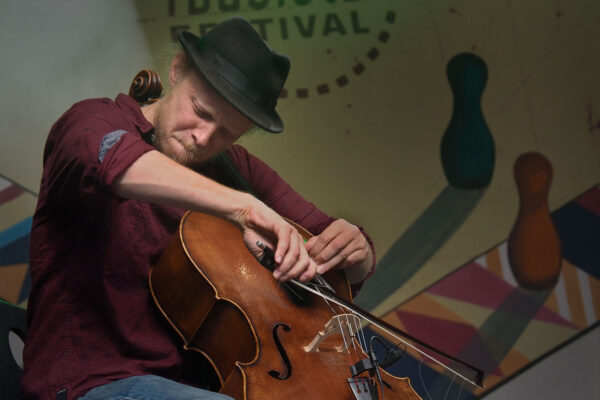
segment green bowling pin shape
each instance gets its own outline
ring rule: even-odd
[[[453,111],[449,125],[444,134],[441,144],[441,156],[443,168],[448,181],[452,186],[463,189],[479,189],[488,185],[492,177],[495,159],[494,150],[494,142],[483,116],[481,108],[481,99],[487,78],[487,67],[482,59],[472,53],[462,53],[452,57],[447,66],[447,75],[453,94]]]
[[[548,195],[553,173],[551,164],[541,153],[530,152],[521,155],[516,161],[514,167],[514,177],[517,185],[519,196],[519,209],[518,216],[510,234],[508,242],[508,255],[511,268],[516,280],[521,287],[531,290],[544,290],[551,289],[556,283],[559,277],[561,266],[561,245],[559,237],[552,221],[548,206]]]

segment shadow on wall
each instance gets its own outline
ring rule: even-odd
[[[372,310],[389,296],[404,285],[444,244],[464,222],[483,196],[485,189],[473,190],[467,190],[448,186],[440,194],[424,212],[394,243],[382,259],[378,261],[376,272],[367,282],[355,300],[358,305],[368,310]]]

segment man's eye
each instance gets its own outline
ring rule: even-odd
[[[200,117],[204,119],[211,120],[212,120],[212,115],[205,110],[194,104],[193,107],[194,112]]]

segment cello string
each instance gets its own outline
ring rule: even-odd
[[[351,339],[355,338],[355,336],[353,328],[351,324],[349,323],[348,314],[343,314],[342,317],[345,317],[345,322],[348,329],[349,337],[350,335],[349,341],[350,339],[355,354],[357,354],[356,344],[354,340]]]
[[[346,319],[346,323],[348,324],[349,330],[352,330],[352,324],[351,324],[349,319],[349,315],[352,316],[353,321],[357,318],[356,315],[352,314],[345,313],[342,315],[344,315]],[[353,347],[357,362],[361,360],[361,355],[357,349],[356,346],[355,341],[352,341]],[[365,382],[366,378],[362,373],[360,377],[364,389],[368,388],[368,382]],[[363,347],[362,346],[360,342],[360,335],[359,333],[358,338],[359,346]],[[354,335],[351,334],[351,336],[350,340],[352,340],[352,337],[357,337],[356,334]],[[358,383],[355,376],[355,383],[358,384]],[[355,330],[355,332],[357,332],[358,333],[359,332]],[[351,311],[353,310],[348,310]]]
[[[437,364],[475,386],[480,386],[454,369],[428,354],[414,345],[408,342],[398,335],[381,325],[371,318],[365,315],[360,314],[354,310],[351,310],[366,321],[372,324],[404,344]],[[315,290],[304,284],[294,280],[289,281],[319,296],[343,307],[349,308],[339,300],[329,295]]]
[[[361,320],[360,319],[356,314],[351,311],[353,310],[348,310],[350,311],[352,316],[352,320],[354,324],[354,330],[356,333],[357,340],[360,346],[363,350],[364,352],[368,354],[368,349],[366,340],[364,335],[364,331],[362,327],[357,324],[357,320]],[[350,322],[348,319],[348,314],[346,314],[347,323],[350,324]]]
[[[325,302],[330,309],[339,326],[343,341],[343,348],[348,358],[349,366],[352,362],[351,361],[350,350],[346,340],[344,329],[341,326],[339,319],[339,315],[331,304],[325,297],[321,296],[321,292],[320,288],[325,287],[332,288],[328,285],[323,285],[322,278],[320,279],[321,285],[317,285],[315,282],[311,281],[306,283],[306,287],[312,287],[315,292],[312,292],[323,298]],[[296,280],[292,279],[293,283],[297,283]],[[301,288],[303,286],[300,284]]]
[[[326,304],[328,305],[334,315],[338,315],[335,310],[327,299],[324,298],[320,289],[321,288],[326,286],[322,284],[322,280],[320,285],[318,285],[314,282],[312,280],[306,283],[307,288],[308,287],[313,287],[313,289],[317,292],[313,292],[324,299]],[[302,284],[293,279],[291,281],[296,284],[302,287]],[[326,287],[330,288],[329,284],[328,283]],[[318,274],[314,276],[318,276],[321,279],[319,275]]]
[[[352,310],[348,310],[352,313],[352,318],[355,325],[355,329],[358,333],[358,340],[360,345],[364,352],[371,361],[373,361],[371,356],[370,349],[368,345],[365,337],[363,325],[359,323],[361,317],[355,314],[357,313]],[[381,384],[382,399],[384,395],[384,388]],[[367,382],[366,384],[363,379],[363,383],[367,388]],[[379,371],[377,371],[377,376],[380,377]],[[375,363],[374,367],[379,368]],[[361,336],[362,338],[363,344],[361,344]]]
[[[421,358],[419,365],[418,371],[421,384],[425,390],[430,400],[431,400],[431,396],[429,392],[422,376],[421,369],[422,363],[423,365],[424,358]],[[451,388],[455,381],[456,377],[456,375],[454,375],[449,383],[443,398],[443,400],[446,400],[450,391]],[[461,381],[460,389],[457,395],[457,400],[459,400],[462,393],[462,391],[464,387],[464,381]]]
[[[333,314],[334,318],[335,317],[340,328],[344,344],[344,348],[348,354],[349,360],[350,362],[350,352],[349,347],[346,341],[344,330],[344,329],[341,328],[341,323],[339,319],[339,315],[329,301],[324,297],[322,297],[327,305],[331,310]],[[331,288],[327,282],[327,285],[321,285],[320,287],[317,285],[312,284],[312,285],[320,297],[322,294],[320,288],[325,286],[329,288]],[[318,275],[321,280],[324,280],[319,276],[321,275]],[[294,281],[295,283],[295,280],[291,280]]]
[[[339,313],[347,315],[349,310],[354,317],[353,319],[355,327],[355,332],[357,332],[357,339],[361,348],[366,352],[368,351],[367,342],[364,334],[364,330],[362,326],[358,328],[357,320],[360,321],[360,319],[353,310],[348,309],[347,307],[338,306],[340,309]],[[316,274],[315,276],[317,280],[321,283],[322,287],[327,288],[331,293],[335,294],[335,290],[331,286],[320,274]],[[326,299],[324,299],[331,309],[334,314],[337,315],[333,308]],[[346,319],[349,326],[351,326],[350,322],[346,315]],[[357,356],[360,360],[360,357],[357,353]]]
[[[357,320],[360,321],[360,318],[354,313],[351,314],[355,327],[355,332],[357,332],[358,339],[359,345],[368,356],[370,360],[371,358],[368,352],[369,351],[368,347],[366,340],[364,336],[364,331],[362,327],[357,322]],[[364,376],[362,377],[364,388],[368,387],[368,382],[365,382]],[[346,314],[347,323],[351,324],[348,320],[348,314]],[[359,361],[361,357],[360,354],[357,354]],[[364,341],[364,345],[361,341],[361,335]],[[383,397],[383,386],[382,389],[381,387]],[[351,311],[353,310],[348,310]]]
[[[304,298],[298,293],[294,290],[291,284],[288,284],[288,282],[279,282],[278,284],[281,286],[285,286],[286,289],[295,296],[301,301],[304,301]]]
[[[355,361],[361,360],[360,359],[359,353],[356,347],[356,344],[354,340],[352,340],[355,335],[353,335],[352,325],[350,323],[348,319],[348,314],[343,311],[345,310],[341,309],[342,313],[337,316],[338,320],[338,322],[341,317],[345,317],[345,322],[348,329],[348,333],[350,337],[349,336],[348,340],[352,345],[353,353]],[[348,351],[349,357],[349,365],[352,365],[352,357],[350,357],[350,351]],[[343,328],[342,330],[342,334],[344,338],[344,342],[345,340],[345,334]],[[340,326],[342,324],[341,320],[340,322]]]
[[[352,335],[349,331],[350,337],[346,341],[346,335],[345,331],[342,326],[342,322],[339,318],[343,315],[346,315],[346,322],[349,329],[351,329],[351,326],[348,321],[347,313],[344,312],[345,307],[336,304],[340,311],[336,311],[335,309],[328,300],[326,295],[325,297],[319,288],[324,287],[328,289],[333,293],[335,293],[335,291],[324,278],[321,277],[321,275],[317,275],[319,280],[321,284],[320,286],[314,285],[314,288],[325,302],[331,310],[334,318],[336,318],[337,322],[340,327],[340,331],[343,339],[344,347],[348,357],[348,361],[349,365],[352,365],[352,358],[350,348],[348,342],[352,343],[354,356],[357,361],[361,359],[356,348],[355,342],[352,339]],[[355,383],[358,384],[358,383],[355,376]]]
[[[355,358],[358,362],[362,358],[359,350],[357,349],[355,341],[351,339],[354,338],[358,341],[359,345],[362,349],[366,349],[361,342],[360,332],[355,327],[354,330],[350,321],[349,317],[350,315],[355,322],[357,317],[353,311],[346,308],[338,305],[339,309],[340,307],[341,315],[339,316],[344,316],[346,320],[346,323],[348,327],[350,336],[349,340],[352,342]]]
[[[368,347],[366,339],[364,332],[364,329],[361,324],[358,323],[360,320],[359,316],[355,315],[354,314],[355,319],[354,317],[355,329],[357,329],[360,333],[361,338],[362,336],[362,341],[361,346],[365,351],[366,352],[368,351]],[[361,341],[359,337],[359,339],[359,344]]]
[[[421,368],[423,363],[424,358],[422,357],[419,363],[418,372],[421,384],[423,387],[429,399],[429,400],[433,400],[429,392],[422,376]]]
[[[335,291],[325,279],[320,274],[316,274],[315,276],[317,280],[322,285],[320,286],[324,287],[330,291],[330,292],[335,293]]]
[[[457,396],[457,400],[461,399],[460,398],[460,394],[461,396],[464,386],[464,382],[461,381],[460,389],[458,394]]]
[[[321,285],[311,284],[320,294],[321,292],[320,288],[324,288],[328,289],[331,293],[335,293],[335,291],[327,281],[320,274],[316,274],[315,278]],[[336,312],[328,300],[324,297],[322,297],[331,310],[334,315],[346,315],[346,322],[350,330],[353,327],[348,318],[348,314],[344,307],[338,305],[339,311]],[[353,335],[351,333],[349,340],[352,344],[355,351],[355,354],[359,360],[360,356],[352,339]],[[367,349],[363,345],[360,334],[358,334],[358,341],[360,346],[364,349]],[[355,332],[362,332],[362,328],[361,330],[355,329]],[[343,329],[342,331],[342,335],[345,335]],[[341,323],[338,318],[338,322],[341,326]],[[366,339],[363,344],[366,346]],[[364,340],[364,335],[364,333],[362,336]],[[351,312],[353,310],[347,310]]]
[[[342,327],[342,323],[340,319],[341,315],[346,315],[346,322],[349,329],[351,330],[351,324],[349,323],[347,314],[343,307],[336,305],[339,309],[337,312],[335,309],[327,299],[325,296],[320,297],[322,298],[331,310],[332,313],[338,322],[344,343],[344,347],[348,355],[349,359],[349,364],[353,364],[350,355],[350,348],[347,342],[352,343],[354,354],[357,360],[361,360],[357,350],[354,342],[352,339],[352,334],[349,330],[350,337],[346,341],[346,335],[345,331]],[[315,278],[321,284],[317,285],[312,282],[310,284],[316,291],[322,294],[320,289],[324,288],[328,289],[331,293],[335,293],[335,291],[331,286],[320,274],[316,274]],[[358,343],[362,346],[360,343],[360,338]]]
[[[452,379],[449,383],[445,393],[444,398],[443,400],[446,400],[449,393],[451,387],[455,380],[455,376],[454,375]]]
[[[343,328],[340,328],[344,344],[344,348],[345,348],[348,355],[350,358],[350,350],[346,340],[344,330]],[[341,327],[341,323],[339,319],[340,317],[336,315],[335,317],[338,322],[338,323],[340,326]],[[350,340],[351,339],[347,340],[350,341]]]

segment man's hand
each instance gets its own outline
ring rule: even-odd
[[[297,230],[276,213],[262,203],[257,201],[235,217],[242,230],[245,244],[257,259],[263,252],[257,247],[256,242],[260,241],[273,250],[276,266],[273,272],[274,278],[280,281],[296,278],[303,282],[310,280],[316,274],[316,263],[309,256],[305,248],[303,239]]]
[[[372,268],[372,254],[370,246],[366,239],[358,227],[342,219],[338,219],[331,224],[319,235],[313,237],[305,243],[304,247],[308,252],[309,256],[317,263],[317,273],[322,274],[334,268],[339,269],[345,269],[349,280],[352,284],[358,282],[365,278]]]

